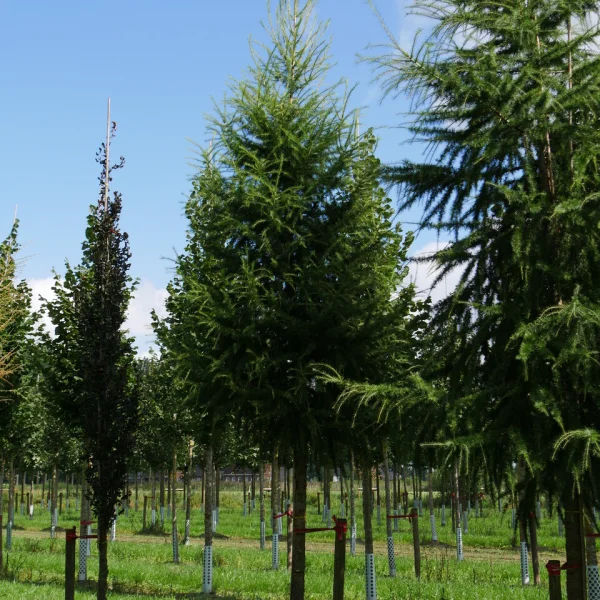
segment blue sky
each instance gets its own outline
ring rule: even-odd
[[[174,0],[170,2],[131,0],[97,2],[66,0],[30,0],[26,2],[3,2],[0,11],[0,54],[3,58],[3,92],[0,96],[0,225],[8,233],[16,204],[21,225],[20,238],[24,248],[23,276],[32,281],[36,292],[46,292],[53,267],[60,271],[66,257],[75,264],[79,259],[88,205],[96,201],[98,192],[95,153],[105,134],[106,97],[111,97],[112,115],[119,129],[111,151],[126,158],[126,166],[115,178],[114,187],[124,193],[123,227],[130,235],[133,255],[132,274],[143,282],[129,323],[134,334],[144,337],[149,307],[159,304],[170,276],[170,260],[183,245],[185,226],[181,208],[193,173],[193,142],[205,143],[205,115],[211,112],[213,99],[222,98],[230,78],[242,78],[250,61],[248,38],[265,39],[260,22],[268,17],[265,0]],[[365,0],[317,0],[317,17],[330,21],[335,77],[345,76],[351,85],[357,85],[353,104],[365,107],[361,121],[378,129],[380,159],[388,162],[419,154],[420,148],[403,144],[407,135],[396,127],[404,118],[399,114],[407,109],[406,99],[380,101],[381,96],[368,65],[357,63],[357,56],[368,44],[385,43],[385,34]],[[389,28],[408,44],[418,24],[414,17],[407,17],[405,0],[378,0]],[[432,242],[432,236],[424,234],[415,243],[415,252]]]

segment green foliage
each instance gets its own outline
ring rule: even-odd
[[[105,146],[96,158],[103,167],[98,205],[91,207],[83,250],[83,257],[74,297],[79,372],[81,379],[80,393],[73,397],[83,434],[83,443],[88,464],[86,476],[92,490],[91,503],[105,533],[115,515],[115,507],[126,485],[129,460],[133,453],[137,420],[138,394],[133,375],[133,352],[130,340],[123,331],[127,307],[132,293],[131,280],[128,274],[130,254],[127,234],[119,231],[119,221],[122,205],[121,195],[116,191],[104,201],[105,187],[109,183],[111,171],[122,167],[124,160],[107,171],[105,164]]]

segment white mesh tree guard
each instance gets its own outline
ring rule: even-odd
[[[387,551],[388,559],[389,577],[394,578],[396,575],[396,566],[395,557],[394,540],[392,536],[387,537]]]
[[[272,538],[272,570],[279,570],[279,534],[275,533]]]
[[[438,541],[438,537],[436,523],[436,518],[434,513],[430,513],[430,524],[432,539],[433,543]]]
[[[163,506],[161,506],[159,510],[161,525],[164,525],[165,517],[165,507]]]
[[[111,536],[110,541],[112,542],[116,541],[116,526],[117,524],[116,519],[114,519],[111,526]]]
[[[398,532],[399,530],[399,528],[398,519],[393,519],[393,528],[394,532]],[[394,510],[393,513],[394,516],[396,516],[400,513],[396,510]]]
[[[441,523],[442,527],[445,527],[447,525],[446,518],[446,506],[444,505],[442,505],[441,512]]]
[[[45,509],[45,501],[42,495],[41,502],[41,508],[42,510]]]
[[[322,522],[325,523],[327,519],[328,510],[327,503],[324,503],[323,507],[322,518]]]
[[[340,510],[340,514],[342,518],[345,518],[345,503],[343,502],[341,502]]]
[[[281,518],[277,519],[277,530],[279,535],[282,535],[283,531],[283,520],[284,519]],[[330,526],[330,519],[328,514],[327,525],[329,528]]]
[[[265,521],[261,521],[260,524],[260,550],[264,550],[266,543]]]
[[[243,515],[244,517],[247,516],[247,504],[245,501],[243,504]]]
[[[600,600],[600,580],[599,576],[598,565],[590,565],[586,567],[588,588],[588,600]]]
[[[33,519],[34,513],[34,505],[32,502],[29,506],[29,518],[32,519]]]
[[[541,504],[542,503],[538,500],[536,503],[536,517],[538,521],[540,521],[542,517]]]
[[[374,554],[365,554],[365,571],[366,593],[366,600],[377,600],[376,583],[375,569]]]
[[[351,529],[350,548],[350,552],[352,556],[356,556],[356,532],[357,534],[356,522],[353,522],[352,525]]]
[[[522,585],[529,585],[530,581],[529,570],[527,543],[525,542],[521,542],[520,547],[521,553],[520,557],[521,565],[521,569]]]
[[[190,533],[191,523],[190,519],[186,519],[185,522],[184,545],[186,546],[190,545]]]
[[[212,514],[212,529],[213,533],[215,533],[217,528],[217,516],[216,509],[213,509]]]
[[[457,556],[457,560],[460,561],[464,560],[463,546],[462,531],[460,525],[456,527],[456,536]]]
[[[514,507],[511,512],[511,529],[514,529],[515,527],[515,523],[516,515]]]
[[[251,509],[254,510],[255,510],[256,506],[255,502],[255,498],[252,498],[251,503]]]
[[[558,534],[561,538],[564,534],[564,529],[563,522],[560,515],[558,515]]]
[[[88,540],[84,539],[79,539],[79,558],[78,577],[78,581],[82,582],[87,580],[87,554]]]
[[[205,546],[204,550],[203,559],[203,593],[208,594],[212,593],[213,568],[212,551],[212,546]]]
[[[85,541],[87,542],[86,546],[86,553],[88,557],[91,556],[91,539],[89,538]],[[87,525],[87,535],[92,535],[92,527],[91,525]]]
[[[151,511],[151,522],[152,526],[155,526],[156,524],[156,510],[154,507]]]

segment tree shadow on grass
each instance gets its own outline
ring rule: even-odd
[[[211,598],[221,600],[238,600],[235,596],[228,594],[224,595],[218,594],[206,594],[198,592],[147,591],[141,589],[137,586],[133,585],[122,584],[118,582],[114,582],[109,587],[110,593],[116,593],[134,598],[161,598],[174,597],[178,600],[198,600]],[[51,586],[57,589],[64,589],[64,584],[54,581],[16,581],[12,578],[8,581],[16,583],[21,585],[35,587],[44,587]],[[97,582],[93,580],[89,580],[86,582],[76,582],[76,590],[95,592],[97,588]],[[0,576],[0,579],[6,580],[8,579]]]

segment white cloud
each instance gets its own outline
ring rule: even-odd
[[[150,280],[142,280],[135,292],[129,307],[126,321],[124,326],[136,340],[140,355],[145,356],[154,343],[154,336],[151,326],[150,312],[154,309],[160,317],[164,317],[166,313],[165,306],[167,295],[166,289],[157,288]],[[46,278],[32,279],[26,281],[32,290],[32,309],[38,311],[41,307],[40,295],[49,301],[55,298],[52,288],[55,280],[51,277]],[[53,327],[47,316],[43,320],[49,332],[53,333]]]
[[[135,292],[130,304],[125,327],[136,339],[138,346],[140,355],[144,356],[148,354],[149,349],[154,345],[154,335],[152,331],[150,313],[154,309],[160,318],[166,315],[165,303],[168,294],[166,289],[157,288],[150,280],[142,280]]]
[[[419,297],[425,298],[430,295],[434,304],[453,292],[459,282],[464,269],[455,269],[445,276],[436,286],[432,288],[433,283],[436,278],[437,270],[434,264],[428,263],[420,263],[412,262],[409,267],[409,278],[410,282],[415,284]],[[414,257],[422,257],[431,256],[436,252],[448,246],[450,242],[436,242],[434,241],[427,244],[414,253]]]

